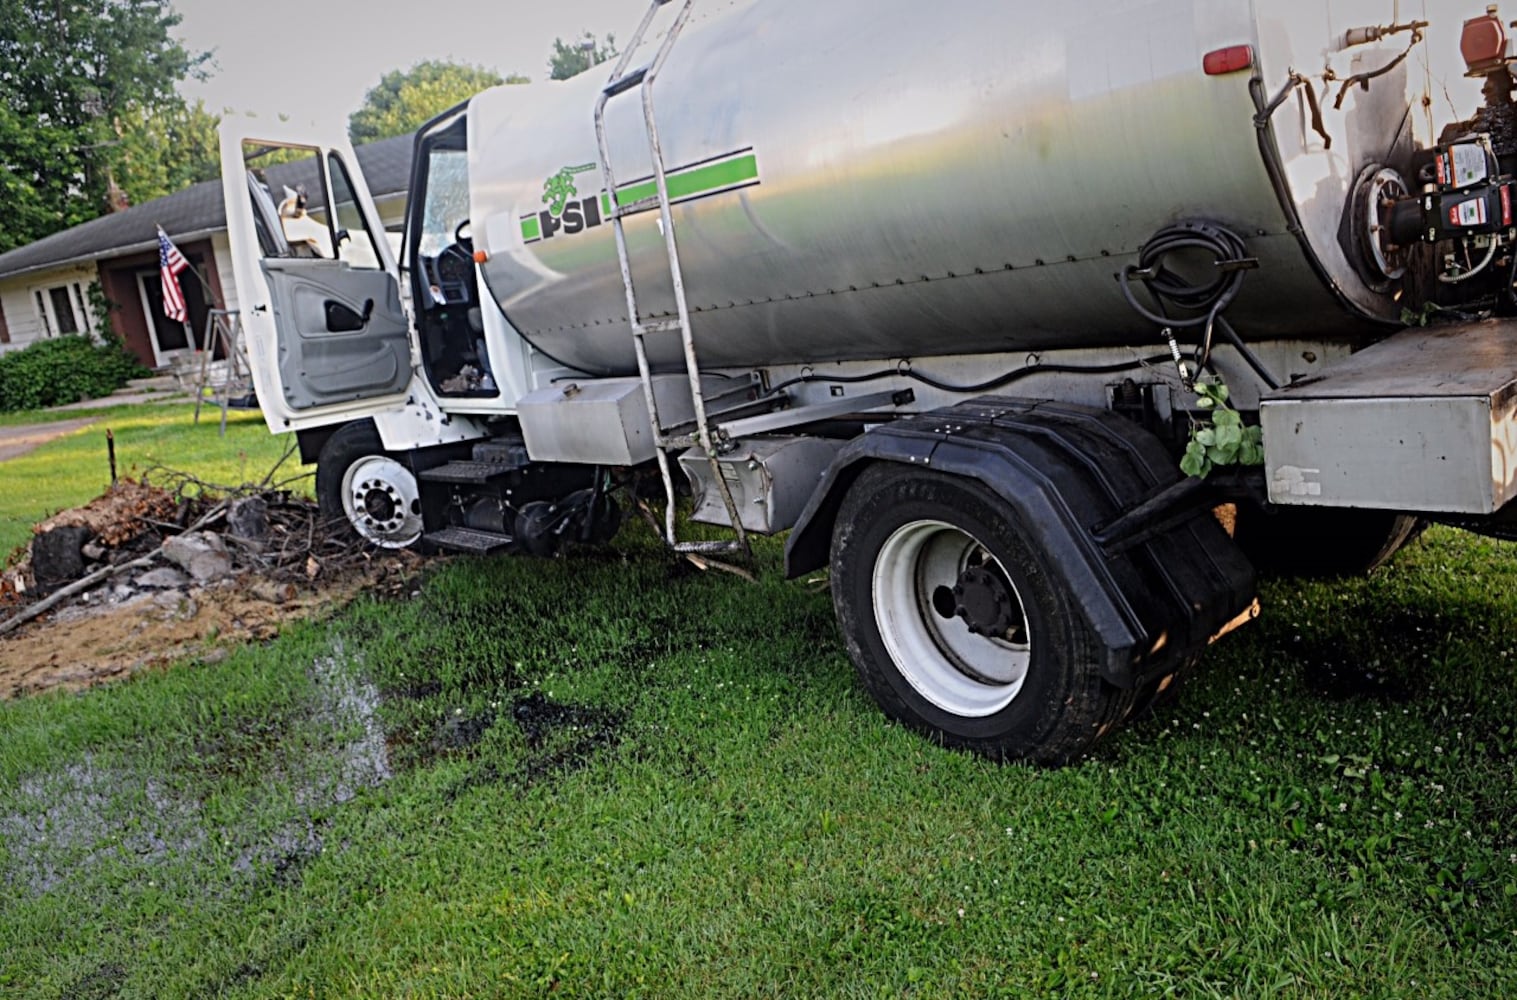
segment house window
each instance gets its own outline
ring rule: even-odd
[[[49,316],[43,296],[40,290],[34,292],[36,304],[37,312],[42,325],[44,336],[50,338],[54,335],[53,330],[52,321]]]
[[[48,292],[58,333],[64,335],[77,334],[80,330],[67,286],[51,288]]]
[[[3,304],[0,304],[0,344],[9,344],[11,340],[3,308]]]
[[[86,333],[92,332],[90,312],[85,303],[83,285],[77,281],[34,291],[34,299],[44,335],[48,337]]]

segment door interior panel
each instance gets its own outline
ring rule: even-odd
[[[279,364],[286,403],[294,410],[404,391],[411,374],[407,319],[401,305],[397,282],[385,271],[353,269],[341,261],[302,259],[265,259],[262,264],[271,292],[276,321],[282,334]],[[328,328],[329,302],[343,306],[360,316],[367,314],[367,320],[357,331],[333,332]]]

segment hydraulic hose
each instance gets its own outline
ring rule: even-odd
[[[1191,221],[1160,229],[1141,249],[1136,263],[1125,267],[1119,275],[1120,286],[1126,300],[1138,314],[1160,326],[1172,329],[1204,328],[1201,346],[1196,354],[1201,368],[1207,367],[1219,321],[1223,326],[1224,336],[1268,386],[1275,389],[1279,385],[1221,316],[1240,293],[1246,270],[1255,265],[1241,237],[1226,228],[1209,222]],[[1208,280],[1196,281],[1182,276],[1165,266],[1166,256],[1184,250],[1197,250],[1211,256],[1217,272]],[[1156,312],[1140,302],[1133,288],[1134,279],[1141,280],[1160,308]],[[1171,308],[1187,315],[1170,316]]]

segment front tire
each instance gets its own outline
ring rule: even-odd
[[[326,441],[317,459],[316,492],[321,517],[329,527],[382,548],[401,549],[417,544],[423,534],[419,484],[412,470],[394,456],[387,454],[372,422],[362,421],[344,425]]]
[[[1084,618],[1060,566],[1018,525],[1006,502],[975,481],[882,463],[866,469],[850,489],[839,512],[832,541],[832,593],[846,645],[866,689],[888,715],[948,745],[992,757],[1059,764],[1078,756],[1125,717],[1133,696],[1100,677],[1101,645]]]

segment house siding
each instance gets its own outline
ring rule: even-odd
[[[88,288],[98,280],[98,272],[93,264],[71,266],[33,273],[0,282],[0,308],[7,320],[8,342],[0,343],[0,352],[18,350],[37,340],[50,335],[38,311],[36,297],[39,290],[45,297],[49,289],[61,286],[70,287],[76,283],[85,294],[85,319],[89,330],[100,330],[100,322],[88,301]]]

